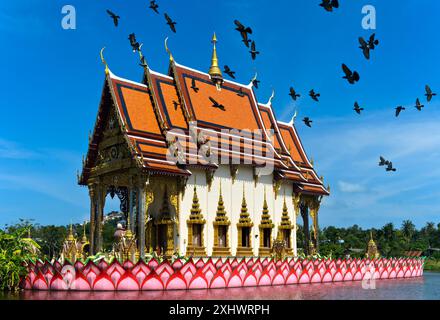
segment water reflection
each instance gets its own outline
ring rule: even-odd
[[[361,282],[332,283],[320,284],[298,285],[270,287],[256,287],[223,289],[176,291],[154,291],[100,292],[78,292],[70,291],[66,292],[48,291],[25,291],[18,294],[0,297],[4,299],[60,300],[186,300],[260,300],[264,299],[287,300],[355,300],[363,299],[382,300],[407,299],[413,300],[430,299],[440,300],[440,273],[430,273],[426,272],[424,277],[411,279],[377,280],[375,290],[363,290]]]

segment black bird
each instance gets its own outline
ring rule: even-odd
[[[298,95],[293,87],[290,87],[290,92],[289,94],[295,102],[297,99],[298,97],[299,99],[300,95],[299,93]]]
[[[345,64],[342,64],[342,68],[345,75],[343,78],[348,80],[347,81],[351,84],[353,84],[356,82],[360,80],[360,76],[359,76],[358,72],[354,71],[353,73]]]
[[[401,106],[399,106],[395,108],[396,112],[395,111],[395,116],[398,117],[402,110],[406,110],[405,107]]]
[[[260,52],[256,50],[256,46],[255,41],[252,41],[251,47],[251,51],[249,51],[251,54],[253,60],[255,60],[257,55],[261,53]]]
[[[305,117],[303,120],[303,122],[304,122],[306,126],[311,127],[311,123],[313,122],[309,117]]]
[[[230,76],[231,78],[235,79],[235,73],[237,73],[233,71],[228,67],[230,66],[225,65],[224,68],[224,72]]]
[[[167,21],[167,23],[172,31],[175,33],[176,33],[176,27],[175,29],[176,22],[175,22],[169,17],[167,13],[164,14],[164,15]]]
[[[433,96],[436,96],[437,94],[432,92],[431,87],[430,89],[429,85],[426,85],[425,88],[426,93],[425,96],[427,97],[427,101],[430,102],[432,100]]]
[[[244,97],[245,95],[242,88],[240,87],[239,91],[238,91],[237,95],[241,97]]]
[[[375,39],[375,33],[374,33],[370,36],[368,44],[369,49],[374,50],[377,45],[379,44],[379,40]]]
[[[119,26],[118,25],[118,22],[120,18],[120,16],[116,15],[116,14],[109,10],[106,10],[109,15],[113,20],[115,27]]]
[[[252,41],[248,39],[248,34],[252,34],[252,30],[250,27],[246,27],[237,20],[234,20],[235,25],[238,26],[234,29],[240,32],[242,39],[243,43],[247,46],[245,47],[249,47],[249,43]]]
[[[313,89],[309,91],[309,96],[314,100],[318,102],[319,102],[319,99],[317,99],[321,96],[320,95],[319,93],[315,93],[314,89]]]
[[[193,77],[191,85],[191,89],[192,89],[197,93],[199,90],[200,89],[196,86],[196,82],[194,78]]]
[[[389,161],[387,160],[382,156],[380,156],[379,166],[384,166],[389,164]]]
[[[257,75],[254,75],[256,76],[252,79],[251,80],[252,83],[255,88],[258,89],[258,86],[261,81],[259,80],[257,80]]]
[[[339,4],[338,0],[322,0],[322,3],[320,4],[319,5],[325,9],[327,11],[332,12],[333,10],[333,8],[339,8]]]
[[[158,10],[157,10],[159,6],[158,5],[155,0],[151,0],[153,1],[150,1],[150,5],[149,8],[150,8],[158,14],[159,14]]]
[[[179,103],[174,100],[173,101],[174,108],[176,111],[179,105],[180,107],[180,103]]]
[[[132,45],[133,52],[139,51],[140,49],[140,44],[136,41],[136,37],[134,33],[130,33],[132,34],[129,34],[129,38],[128,38],[130,42],[131,47]]]
[[[415,108],[420,111],[421,111],[424,106],[424,105],[421,104],[419,99],[417,97],[416,104]]]
[[[358,103],[359,102],[355,102],[354,107],[354,109],[353,110],[360,115],[362,113],[360,112],[364,110],[364,108],[361,108]]]
[[[396,172],[396,168],[393,168],[393,166],[392,162],[389,162],[387,165],[386,171],[389,172],[391,171]]]
[[[359,37],[360,49],[362,49],[364,55],[367,60],[371,59],[370,58],[370,48],[368,44],[364,39],[363,37]]]
[[[221,104],[217,102],[214,98],[210,97],[209,96],[210,101],[214,104],[212,106],[219,109],[223,111],[225,111],[225,107]]]

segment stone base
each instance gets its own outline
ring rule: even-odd
[[[226,257],[231,256],[230,248],[228,247],[213,247],[212,257],[213,256]]]
[[[267,257],[271,256],[271,248],[261,247],[259,249],[259,256],[262,257]]]
[[[186,252],[186,256],[195,256],[202,257],[200,256],[206,257],[206,254],[205,247],[199,247],[187,246]]]
[[[238,247],[237,249],[236,256],[239,257],[245,257],[254,256],[253,251],[251,247]]]

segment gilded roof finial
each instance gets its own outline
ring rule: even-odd
[[[67,240],[70,241],[74,241],[73,228],[72,224],[71,222],[69,229],[69,233],[67,237]]]
[[[83,236],[82,241],[83,243],[87,242],[86,231],[86,221],[84,221],[83,228]]]
[[[210,68],[208,72],[211,77],[211,79],[216,85],[219,90],[221,88],[220,87],[223,82],[223,78],[221,70],[218,63],[218,59],[217,55],[216,46],[217,40],[215,32],[212,39],[213,46],[213,50]]]
[[[127,225],[125,235],[125,237],[129,239],[132,238],[133,234],[132,235],[131,226],[130,215],[128,212],[127,219]]]
[[[105,65],[105,74],[108,75],[109,73],[109,69],[106,61],[104,57],[103,53],[105,49],[105,47],[103,47],[100,52],[100,55],[102,63]]]
[[[267,105],[272,105],[272,100],[274,99],[275,95],[275,91],[276,90],[272,89],[272,93],[268,101]]]
[[[140,66],[144,68],[144,69],[148,68],[148,65],[144,55],[143,54],[141,50],[141,49],[143,45],[143,44],[144,43],[140,44],[138,52],[139,52],[140,62]]]
[[[168,41],[168,37],[166,37],[165,40],[165,47],[166,51],[169,55],[170,62],[173,62],[174,60],[173,56],[171,52],[168,47],[167,43]]]

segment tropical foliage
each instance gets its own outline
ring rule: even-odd
[[[0,230],[0,291],[9,290],[17,290],[19,286],[20,280],[27,272],[25,261],[33,260],[37,258],[38,251],[40,247],[37,243],[28,237],[29,228],[23,227],[8,231]]]

